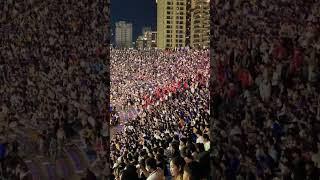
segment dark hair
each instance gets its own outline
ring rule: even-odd
[[[203,137],[205,140],[210,140],[209,137],[209,135],[208,134],[204,134]]]
[[[210,159],[211,161],[210,154],[207,152],[203,153],[200,153],[198,159],[199,164],[200,168],[200,173],[202,178],[203,178],[207,177],[210,173],[211,169],[211,164]]]
[[[191,152],[195,152],[196,151],[196,147],[193,143],[189,143],[187,146],[190,150]]]
[[[176,134],[173,138],[173,140],[178,141],[179,141],[179,136],[177,135]]]
[[[144,167],[145,167],[145,159],[143,158],[139,160],[139,165],[140,165]]]
[[[184,170],[186,172],[190,175],[190,180],[200,180],[201,175],[200,172],[200,164],[198,162],[194,161],[191,162],[185,165]]]
[[[190,159],[193,159],[192,152],[191,148],[185,147],[182,151],[181,153],[182,157],[186,157]]]
[[[152,169],[156,169],[157,167],[157,163],[155,159],[153,158],[148,158],[145,162],[146,166],[148,166]]]
[[[180,141],[185,144],[187,143],[187,138],[181,138]]]
[[[205,151],[204,144],[200,143],[198,143],[197,142],[196,147],[199,152],[204,152]]]
[[[184,159],[180,156],[175,156],[177,157],[174,157],[171,161],[173,164],[179,168],[179,173],[180,173],[182,174],[184,170],[184,167],[186,163]]]
[[[160,154],[164,154],[164,149],[161,147],[157,149],[157,152]]]
[[[140,151],[140,156],[145,156],[146,155],[146,151],[144,149]]]
[[[131,167],[127,169],[126,169],[121,172],[121,179],[119,180],[138,180],[138,175],[136,171],[134,171]]]
[[[126,170],[128,170],[130,172],[136,172],[137,170],[135,166],[130,164],[126,166],[125,169]]]
[[[163,155],[157,153],[155,157],[157,159],[155,160],[162,161],[164,159],[163,156]]]
[[[174,142],[171,143],[173,149],[175,150],[179,150],[179,143],[174,141]]]

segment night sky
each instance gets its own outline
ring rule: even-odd
[[[149,26],[153,29],[151,30],[156,30],[156,0],[111,0],[111,14],[112,30],[114,33],[115,22],[122,20],[130,22],[133,24],[133,41],[135,41],[140,34],[141,36],[143,26]]]

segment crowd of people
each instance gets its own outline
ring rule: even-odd
[[[107,46],[108,39],[109,5],[110,1],[99,2],[87,1],[40,1],[36,0],[24,1],[9,1],[0,1],[0,39],[1,43],[0,52],[0,115],[1,137],[2,144],[7,151],[15,141],[19,144],[18,155],[30,158],[36,152],[44,156],[51,156],[55,159],[61,157],[63,147],[73,139],[78,137],[80,132],[81,138],[88,147],[95,147],[100,138],[108,138],[107,130],[109,125],[106,118],[108,103],[108,81],[107,63],[109,54]],[[26,137],[30,139],[27,143],[23,141]],[[26,130],[32,130],[31,134]],[[22,146],[28,146],[22,150]],[[9,158],[6,153],[5,158]],[[21,134],[19,130],[23,129]]]
[[[121,107],[126,106],[130,100],[129,105],[132,105],[139,109],[139,113],[134,117],[127,121],[123,122],[124,126],[120,131],[113,133],[111,140],[111,152],[110,157],[114,179],[166,179],[170,178],[180,180],[190,177],[197,179],[208,179],[210,176],[210,156],[209,152],[210,148],[209,95],[209,50],[181,50],[175,51],[153,50],[117,50],[115,49],[111,51],[111,92],[114,95],[111,99],[111,104],[117,104]],[[149,102],[146,96],[150,99]]]
[[[95,148],[98,158],[95,162],[96,175],[105,176],[101,170],[111,165],[113,178],[118,180],[153,179],[195,180],[200,179],[253,179],[318,180],[320,175],[320,100],[319,95],[320,35],[320,2],[315,0],[259,0],[216,0],[211,3],[212,8],[211,50],[182,50],[170,51],[154,50],[110,49],[111,61],[110,65],[111,87],[110,102],[111,122],[106,119],[107,106],[108,78],[105,61],[109,55],[107,47],[101,46],[107,39],[103,24],[107,26],[108,20],[104,16],[109,6],[102,6],[101,13],[92,19],[91,1],[77,1],[71,9],[69,2],[55,1],[50,2],[33,0],[34,1],[1,1],[0,22],[0,37],[1,41],[0,54],[0,150],[1,176],[12,178],[19,176],[25,177],[30,172],[20,157],[22,144],[20,128],[31,129],[36,132],[35,143],[40,154],[55,157],[61,155],[63,146],[78,134],[85,145]],[[124,127],[114,134],[109,145],[109,124],[115,125],[123,123]],[[132,108],[139,111],[127,121],[121,122],[120,112],[127,112]],[[210,52],[212,61],[211,77],[214,81],[209,83],[209,66]],[[214,171],[214,177],[210,175],[209,171]],[[211,105],[209,109],[209,93]],[[213,165],[209,165],[213,157]]]
[[[289,1],[285,0],[280,1],[272,0],[249,1],[243,0],[214,0],[211,20],[214,28],[211,32],[215,45],[212,55],[212,61],[217,69],[211,76],[216,79],[212,84],[211,107],[214,117],[210,130],[212,134],[212,149],[214,156],[214,165],[215,179],[268,179],[299,180],[305,179],[314,180],[319,180],[320,156],[320,107],[319,88],[320,38],[319,34],[320,2],[311,0],[306,1],[300,0]]]
[[[141,109],[148,108],[158,101],[163,101],[165,96],[171,92],[175,92],[180,85],[182,86],[190,80],[193,81],[201,81],[201,83],[206,83],[208,78],[209,55],[208,51],[186,50],[169,51],[155,50],[149,50],[111,49],[111,91],[110,100],[113,107],[119,111],[132,108]]]

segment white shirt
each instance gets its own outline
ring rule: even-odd
[[[210,149],[210,141],[206,142],[204,144],[205,151],[209,151]]]
[[[156,168],[158,169],[156,170],[149,175],[147,179],[148,180],[165,180],[164,174],[162,170],[160,168]]]
[[[196,143],[202,143],[203,145],[204,141],[204,140],[202,136],[201,136],[197,138]]]

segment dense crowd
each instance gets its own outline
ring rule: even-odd
[[[14,141],[19,143],[18,155],[24,157],[33,155],[38,151],[40,155],[53,157],[53,159],[61,157],[63,147],[73,139],[78,137],[80,131],[81,139],[90,147],[95,147],[99,139],[108,137],[107,131],[109,123],[106,119],[108,96],[108,75],[106,63],[108,59],[107,36],[109,1],[100,2],[86,1],[40,1],[36,0],[26,1],[9,1],[0,1],[0,39],[1,43],[0,52],[0,108],[1,144],[8,153]],[[9,158],[7,153],[4,153],[5,159]],[[22,141],[27,138],[27,142]]]
[[[111,94],[110,99],[112,105],[119,111],[130,108],[142,109],[147,108],[158,101],[163,101],[165,95],[171,92],[175,92],[178,87],[189,80],[196,81],[207,82],[208,76],[209,56],[208,51],[186,50],[169,51],[155,50],[135,50],[123,49],[125,50],[111,49]]]
[[[296,180],[307,179],[314,180],[319,179],[320,157],[320,100],[319,95],[320,35],[320,2],[315,0],[259,0],[215,0],[212,4],[212,43],[213,75],[214,83],[210,83],[212,91],[210,108],[213,112],[209,113],[209,51],[187,50],[172,51],[150,50],[123,50],[111,49],[111,119],[115,126],[120,119],[120,111],[126,111],[131,108],[138,109],[138,113],[129,121],[125,122],[123,129],[115,133],[111,142],[110,162],[106,162],[108,151],[109,122],[105,116],[107,97],[105,62],[100,61],[108,56],[107,48],[99,46],[103,43],[91,39],[106,40],[103,28],[95,28],[102,22],[109,23],[100,13],[93,21],[90,17],[93,12],[83,7],[92,7],[89,1],[79,1],[72,7],[57,0],[50,4],[40,1],[2,1],[0,15],[0,37],[1,41],[0,54],[0,151],[1,175],[10,178],[28,175],[28,169],[19,157],[21,152],[38,150],[42,155],[60,156],[64,144],[79,133],[82,141],[89,147],[94,147],[99,156],[94,165],[104,169],[110,164],[115,179],[180,179],[277,179]],[[37,147],[22,149],[20,128],[33,129],[37,134],[34,140]],[[214,162],[211,169],[209,151],[213,151]],[[214,178],[209,175],[210,169],[214,171]],[[99,36],[92,32],[99,30]],[[96,175],[103,172],[97,169]],[[29,8],[34,4],[38,8]],[[215,118],[209,121],[211,115]]]
[[[208,179],[210,170],[210,157],[209,102],[208,76],[209,72],[209,54],[208,50],[190,50],[170,51],[154,50],[150,51],[126,50],[114,50],[110,53],[115,56],[112,60],[111,76],[112,82],[111,90],[114,99],[111,100],[111,104],[114,103],[125,106],[129,97],[126,95],[133,95],[135,98],[136,107],[141,109],[136,117],[124,123],[124,128],[112,135],[111,140],[111,162],[113,174],[115,179],[166,179],[170,178],[179,180],[194,177],[197,179]],[[147,94],[152,101],[144,101]]]
[[[212,58],[217,70],[213,76],[217,78],[212,87],[212,107],[214,118],[211,128],[212,136],[212,148],[214,156],[215,179],[273,179],[298,180],[307,179],[318,180],[320,164],[320,136],[319,131],[320,127],[319,70],[320,60],[319,11],[320,1],[304,1],[300,0],[290,1],[263,0],[257,1],[233,0],[216,0],[214,5],[211,18],[214,25],[212,40],[216,43]]]

